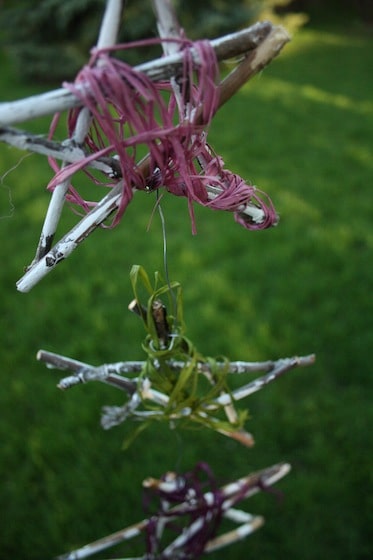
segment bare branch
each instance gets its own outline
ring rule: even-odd
[[[57,227],[61,216],[67,192],[71,181],[68,179],[57,185],[53,191],[48,209],[45,218],[33,263],[37,262],[48,253],[52,246]],[[108,0],[102,22],[97,45],[98,48],[104,48],[112,46],[116,43],[119,29],[121,10],[122,12],[122,0]],[[75,129],[72,135],[65,143],[68,147],[70,145],[74,146],[83,144],[91,125],[91,114],[88,108],[83,107],[80,111],[76,122]]]
[[[26,121],[38,117],[64,111],[81,105],[81,101],[64,88],[37,95],[22,100],[0,103],[0,125],[5,126]],[[242,55],[257,48],[267,37],[271,30],[276,29],[278,45],[277,49],[264,53],[267,58],[264,57],[256,61],[258,71],[272,60],[289,40],[289,36],[283,28],[279,26],[275,28],[270,22],[261,22],[241,31],[210,41],[216,53],[218,60],[223,60]],[[136,70],[145,74],[153,81],[160,81],[167,80],[178,74],[182,64],[183,54],[179,52],[136,66]],[[197,66],[200,62],[197,51],[192,48],[192,57]],[[78,87],[85,88],[84,84]]]

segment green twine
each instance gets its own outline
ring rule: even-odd
[[[247,416],[247,411],[239,411],[237,422],[217,419],[216,415],[224,406],[216,407],[214,400],[223,392],[231,394],[227,381],[230,361],[223,357],[217,359],[202,356],[190,339],[185,336],[185,326],[183,318],[182,288],[179,282],[165,283],[160,274],[156,271],[153,286],[143,266],[135,265],[131,268],[130,277],[136,303],[142,317],[147,334],[142,346],[147,356],[143,369],[139,377],[139,384],[145,378],[149,379],[152,388],[166,395],[170,401],[164,406],[143,399],[144,410],[151,410],[159,413],[144,419],[144,422],[126,442],[125,447],[146,427],[153,421],[171,421],[185,409],[189,409],[191,414],[176,419],[179,424],[188,425],[192,422],[214,429],[219,429],[231,432],[241,429]],[[172,309],[172,313],[164,312],[165,323],[168,329],[167,340],[160,336],[153,310],[163,300],[160,298],[167,298],[168,304],[167,308]],[[209,364],[209,380],[200,372],[199,364]],[[148,297],[146,307],[142,302],[143,291]],[[181,368],[172,367],[175,362],[182,364]],[[209,405],[214,405],[213,409],[209,410]]]

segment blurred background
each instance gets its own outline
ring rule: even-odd
[[[255,448],[249,450],[213,432],[172,430],[162,425],[151,427],[124,452],[121,444],[132,428],[130,423],[104,433],[99,424],[101,406],[121,403],[121,394],[110,387],[92,384],[62,393],[55,388],[61,372],[47,369],[34,358],[41,347],[94,365],[144,357],[141,345],[145,333],[139,319],[126,310],[132,295],[128,272],[133,264],[142,264],[150,274],[164,268],[161,225],[157,213],[147,229],[155,202],[154,195],[136,194],[117,229],[97,231],[63,263],[28,294],[17,293],[15,284],[33,257],[49,198],[45,186],[53,175],[45,158],[0,145],[0,286],[1,381],[0,404],[0,507],[4,513],[0,527],[0,558],[46,560],[142,519],[141,482],[147,475],[158,476],[169,470],[187,471],[199,460],[209,462],[221,484],[280,461],[290,461],[294,470],[279,486],[285,497],[280,501],[267,492],[242,504],[244,510],[266,516],[266,526],[245,541],[210,555],[210,559],[260,558],[264,560],[367,560],[372,557],[372,386],[373,312],[372,206],[371,202],[373,101],[372,2],[362,0],[273,2],[211,0],[204,2],[176,2],[180,20],[190,38],[218,36],[266,17],[282,22],[294,35],[278,59],[250,82],[215,116],[208,140],[230,168],[269,194],[282,218],[276,229],[249,233],[236,224],[230,214],[196,208],[197,234],[193,237],[186,201],[166,195],[161,201],[166,221],[170,278],[182,282],[187,333],[203,354],[255,361],[316,352],[318,362],[311,368],[294,370],[245,402],[251,414],[246,426],[256,438]],[[0,99],[13,100],[59,86],[64,79],[72,79],[94,44],[105,2],[98,0],[1,1],[0,6]],[[149,3],[129,2],[124,15],[122,41],[157,34]],[[124,557],[143,554],[144,544],[139,540],[97,557]],[[66,207],[58,233],[58,239],[78,220]],[[26,123],[20,127],[45,135],[49,118]],[[132,63],[145,53],[134,53]]]

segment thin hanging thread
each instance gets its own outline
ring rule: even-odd
[[[8,192],[9,214],[0,216],[0,219],[5,219],[12,218],[14,214],[15,210],[15,206],[13,200],[11,188],[8,185],[4,184],[4,181],[7,176],[18,168],[22,163],[24,159],[32,155],[32,153],[27,153],[20,158],[17,163],[5,172],[0,178],[0,187]]]
[[[168,259],[167,238],[167,234],[165,217],[163,211],[160,201],[159,191],[157,190],[156,194],[157,200],[157,205],[158,211],[160,218],[162,231],[163,249],[163,263],[165,279],[168,286],[172,301],[173,308],[172,313],[174,317],[175,323],[175,327],[177,327],[177,303],[175,294],[172,288],[169,273]]]

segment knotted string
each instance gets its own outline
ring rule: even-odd
[[[193,202],[216,209],[236,211],[235,220],[248,229],[263,229],[277,222],[277,215],[269,198],[267,205],[260,197],[263,193],[237,175],[224,169],[222,159],[214,154],[207,143],[207,129],[218,107],[219,98],[217,85],[218,65],[214,50],[208,41],[191,42],[186,39],[179,40],[183,55],[182,69],[176,80],[179,90],[179,96],[169,81],[154,83],[145,75],[124,62],[110,56],[113,50],[120,50],[157,43],[161,39],[154,39],[103,49],[94,49],[89,64],[80,71],[74,84],[63,84],[91,111],[92,123],[83,147],[88,155],[78,162],[67,165],[60,170],[53,159],[50,164],[57,173],[48,186],[51,191],[64,180],[69,180],[75,172],[83,169],[95,183],[112,187],[121,179],[123,187],[121,202],[112,222],[113,226],[117,224],[133,196],[133,189],[151,191],[163,186],[174,195],[187,197],[193,232],[195,228]],[[121,177],[102,183],[85,169],[89,163],[103,157],[114,157],[118,159]],[[70,185],[67,199],[87,211],[97,203],[86,200]],[[263,210],[265,218],[261,223],[256,223],[241,212],[249,202]],[[68,134],[72,136],[81,107],[70,111],[68,118]],[[219,194],[210,195],[209,186],[219,188]],[[51,134],[55,131],[58,116],[52,123]],[[147,152],[146,164],[138,164]],[[196,65],[192,52],[192,46],[198,60]]]

